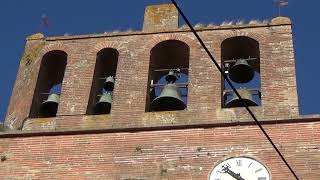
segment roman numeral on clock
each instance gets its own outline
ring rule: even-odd
[[[263,170],[261,167],[260,169],[256,170],[255,173],[257,173]]]
[[[236,160],[236,162],[238,166],[242,166],[242,160]]]
[[[266,177],[258,177],[258,180],[266,180]]]

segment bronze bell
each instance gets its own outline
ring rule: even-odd
[[[175,84],[170,84],[172,83],[165,85],[159,96],[152,101],[151,106],[152,111],[165,111],[182,110],[186,108],[186,106],[182,100],[181,97],[179,89]]]
[[[165,78],[168,83],[173,83],[179,79],[179,75],[173,70],[170,70],[166,77],[167,78]]]
[[[56,116],[58,105],[60,100],[60,96],[58,94],[52,93],[53,94],[49,94],[48,98],[41,104],[41,112],[43,115],[44,116],[48,117],[52,117]]]
[[[98,114],[109,114],[111,109],[112,99],[112,93],[110,92],[105,92],[100,98],[98,102],[96,103],[95,108],[95,112]]]
[[[239,61],[238,59],[234,65],[230,67],[229,72],[229,78],[233,81],[237,83],[246,83],[252,80],[254,76],[255,72],[253,68],[249,65],[247,61],[243,59],[240,59]]]
[[[105,81],[104,84],[104,89],[107,91],[112,91],[114,87],[115,81],[114,77],[112,76],[108,76]]]
[[[227,108],[238,107],[245,107],[245,105],[250,106],[258,106],[258,104],[253,100],[252,93],[250,90],[246,89],[239,89],[237,90],[240,95],[242,99],[242,101],[239,99],[235,92],[232,92],[232,99],[227,102],[225,107]]]

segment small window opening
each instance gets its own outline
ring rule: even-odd
[[[152,48],[151,52],[150,61],[148,83],[148,89],[146,105],[146,112],[155,111],[169,111],[182,110],[186,109],[187,104],[188,88],[188,75],[189,63],[190,49],[188,45],[180,41],[174,40],[168,40],[158,44]]]
[[[261,88],[260,65],[260,56],[259,43],[255,40],[251,38],[247,37],[239,36],[241,37],[234,37],[227,39],[222,43],[221,48],[222,62],[222,66],[229,79],[233,82],[233,84],[241,96],[242,100],[239,99],[225,80],[223,81],[222,104],[223,108],[244,107],[245,105],[250,106],[261,106]]]
[[[62,51],[56,50],[46,53],[43,57],[41,63],[37,81],[36,87],[30,112],[29,117],[33,118],[48,117],[55,117],[57,112],[58,106],[60,99],[61,87],[67,62],[67,54]]]
[[[114,85],[115,81],[117,67],[118,59],[119,54],[117,50],[112,48],[106,48],[98,52],[96,62],[94,75],[92,83],[90,96],[87,108],[87,114],[92,115],[105,114],[109,114],[111,110],[112,101]]]

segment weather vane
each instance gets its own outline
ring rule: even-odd
[[[42,32],[44,34],[46,30],[49,26],[49,20],[47,15],[46,14],[42,14],[41,16],[41,20],[39,28],[40,28],[40,32]]]
[[[49,26],[49,22],[48,17],[46,14],[42,14],[41,19],[41,26],[44,27],[48,27]]]
[[[288,0],[275,0],[275,2],[278,8],[278,16],[281,16],[281,8],[284,7],[288,6],[289,3]]]

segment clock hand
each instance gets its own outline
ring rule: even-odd
[[[230,170],[228,166],[224,166],[222,167],[223,169],[221,170],[225,172],[223,173],[227,173],[231,176],[237,180],[246,180],[244,179],[240,176],[240,173],[238,173],[238,174]]]

